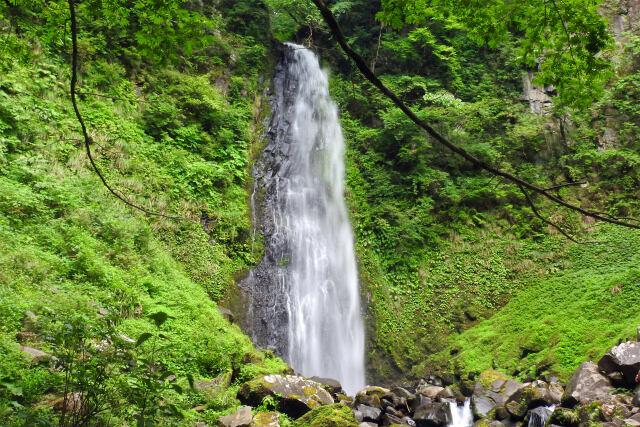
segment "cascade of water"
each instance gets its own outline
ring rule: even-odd
[[[528,427],[543,427],[556,408],[556,405],[551,405],[549,406],[545,406],[536,408],[530,411],[529,418]]]
[[[450,402],[451,422],[447,425],[450,427],[469,427],[473,425],[474,420],[472,410],[471,411],[470,399],[466,399],[463,405],[459,405],[455,402]]]
[[[292,124],[292,166],[283,184],[280,218],[276,219],[277,225],[283,229],[290,246],[289,268],[285,279],[288,283],[289,343],[289,360],[293,368],[307,375],[324,376],[339,379],[347,392],[355,392],[364,385],[364,331],[360,310],[357,269],[352,232],[344,199],[344,142],[336,107],[329,95],[328,78],[314,54],[301,46],[289,45],[294,51],[290,71],[299,81]]]
[[[254,170],[256,189],[252,198],[257,226],[265,237],[265,257],[240,285],[247,295],[244,327],[258,345],[274,348],[298,372],[306,376],[317,376],[338,379],[347,393],[354,393],[365,385],[364,362],[364,328],[361,315],[358,276],[353,237],[344,199],[344,141],[336,107],[329,94],[328,76],[321,68],[317,57],[302,46],[287,44],[277,62],[269,140]]]

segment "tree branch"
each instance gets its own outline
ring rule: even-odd
[[[332,34],[342,49],[353,61],[364,76],[388,98],[409,118],[417,125],[426,131],[433,139],[453,152],[476,166],[498,176],[502,177],[515,184],[536,193],[557,204],[584,215],[600,221],[635,229],[640,229],[640,225],[607,217],[573,204],[569,203],[550,193],[545,189],[532,184],[525,180],[484,162],[467,151],[451,142],[420,118],[396,95],[381,82],[370,69],[362,57],[351,48],[333,14],[322,0],[312,0],[321,13]]]
[[[70,16],[72,43],[72,73],[70,87],[71,100],[73,105],[74,112],[82,130],[83,137],[86,154],[93,169],[100,179],[102,183],[112,195],[127,205],[146,214],[176,220],[180,220],[199,221],[195,219],[168,215],[151,211],[135,204],[122,195],[107,182],[93,158],[90,145],[91,139],[88,133],[83,117],[80,112],[76,98],[76,90],[78,75],[78,48],[77,35],[78,33],[75,6],[75,0],[68,0]]]

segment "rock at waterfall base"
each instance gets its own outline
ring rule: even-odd
[[[451,422],[451,417],[448,403],[435,402],[430,404],[418,407],[413,414],[413,419],[418,427],[441,427],[446,425]]]
[[[614,347],[598,361],[598,367],[601,371],[609,376],[614,381],[614,385],[630,388],[634,388],[636,384],[635,378],[640,370],[640,342],[626,342]]]
[[[269,396],[273,397],[278,403],[278,410],[294,418],[299,418],[307,412],[320,406],[333,404],[333,398],[319,383],[305,379],[301,377],[289,375],[284,376],[278,375],[265,375],[244,383],[240,388],[237,394],[238,399],[245,405],[256,406],[260,405],[264,397]]]
[[[294,427],[358,427],[358,423],[355,418],[353,412],[347,405],[337,403],[339,404],[332,404],[319,407],[310,411],[295,421]]]
[[[481,373],[477,382],[474,387],[473,394],[471,400],[474,416],[479,419],[486,418],[492,418],[497,408],[506,408],[507,403],[515,393],[524,387],[524,385],[507,377],[503,374],[494,370],[488,370]]]
[[[597,365],[592,362],[583,362],[575,372],[567,384],[562,399],[563,406],[573,407],[580,402],[587,402],[601,400],[607,398],[613,390],[609,379],[600,373]]]

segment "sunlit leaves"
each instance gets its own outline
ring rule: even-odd
[[[545,0],[538,2],[514,2],[503,0],[480,1],[476,0],[382,0],[383,10],[377,15],[380,20],[396,29],[400,29],[405,25],[419,25],[441,23],[450,26],[458,24],[465,28],[469,37],[479,43],[496,49],[511,34],[516,34],[520,41],[518,61],[522,64],[540,71],[537,83],[555,86],[558,90],[560,104],[582,108],[602,93],[603,83],[610,77],[609,64],[601,55],[611,44],[604,19],[598,14],[599,1],[589,0],[569,0],[565,1]],[[425,40],[432,44],[436,42]]]

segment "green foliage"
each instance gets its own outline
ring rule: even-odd
[[[96,4],[82,2],[79,9],[81,32],[81,91],[104,96],[80,95],[79,102],[93,140],[92,151],[108,180],[128,198],[151,209],[203,220],[177,222],[138,215],[109,195],[89,168],[79,140],[79,131],[68,97],[69,74],[65,47],[46,37],[53,9],[36,15],[38,4],[19,5],[20,15],[10,24],[22,30],[1,35],[6,42],[0,49],[0,338],[0,425],[46,425],[60,421],[60,411],[52,409],[54,400],[78,392],[97,420],[104,418],[118,424],[154,421],[158,424],[215,420],[221,412],[232,410],[237,404],[232,378],[287,370],[280,358],[262,356],[237,326],[228,323],[215,307],[234,286],[234,276],[257,260],[258,255],[249,239],[248,181],[249,145],[255,138],[259,108],[254,101],[261,91],[256,74],[265,49],[246,39],[222,32],[214,34],[222,43],[185,58],[181,49],[172,51],[182,59],[164,67],[146,53],[145,41],[132,38],[140,13],[127,10],[128,24],[103,14],[111,8],[90,10]],[[63,363],[56,368],[30,363],[19,348],[24,344],[55,355]],[[194,23],[187,18],[179,24],[189,26],[168,42],[181,44],[180,37],[201,30],[199,16]],[[27,330],[22,318],[29,309],[42,321],[36,331]],[[233,77],[217,65],[226,54],[237,58]],[[197,383],[216,382],[216,387],[191,389],[188,378]],[[73,411],[66,414],[63,424],[81,424]],[[6,4],[1,3],[0,25],[6,29]],[[184,15],[168,3],[166,13]],[[122,337],[139,338],[137,348]],[[66,14],[64,2],[59,10],[62,23]],[[160,41],[153,49],[171,49]],[[144,19],[155,19],[151,9]],[[191,410],[201,404],[205,411]]]
[[[400,29],[407,24],[411,25],[436,22],[449,28],[464,28],[471,39],[494,48],[498,47],[511,33],[521,33],[518,60],[528,67],[535,68],[540,60],[539,83],[553,85],[558,88],[560,101],[581,108],[588,106],[594,99],[602,94],[602,85],[610,76],[610,64],[597,55],[611,46],[611,40],[604,20],[598,13],[599,2],[587,0],[557,1],[535,3],[509,2],[498,0],[492,2],[421,0],[382,0],[383,9],[378,15],[379,19],[396,29]],[[442,46],[434,45],[436,55],[451,51]],[[431,44],[436,39],[425,30],[421,30]]]
[[[595,245],[572,247],[569,251],[571,268],[551,275],[537,282],[531,282],[524,288],[497,314],[459,335],[449,337],[449,345],[457,350],[456,356],[451,356],[448,349],[430,358],[425,365],[442,363],[442,368],[461,372],[476,372],[498,365],[511,374],[523,377],[532,374],[554,373],[567,380],[580,363],[589,358],[596,360],[620,340],[633,339],[640,316],[635,308],[640,301],[640,272],[637,268],[638,256],[632,249],[640,243],[640,235],[633,231],[605,227],[593,237],[616,242],[623,247],[613,248]]]

